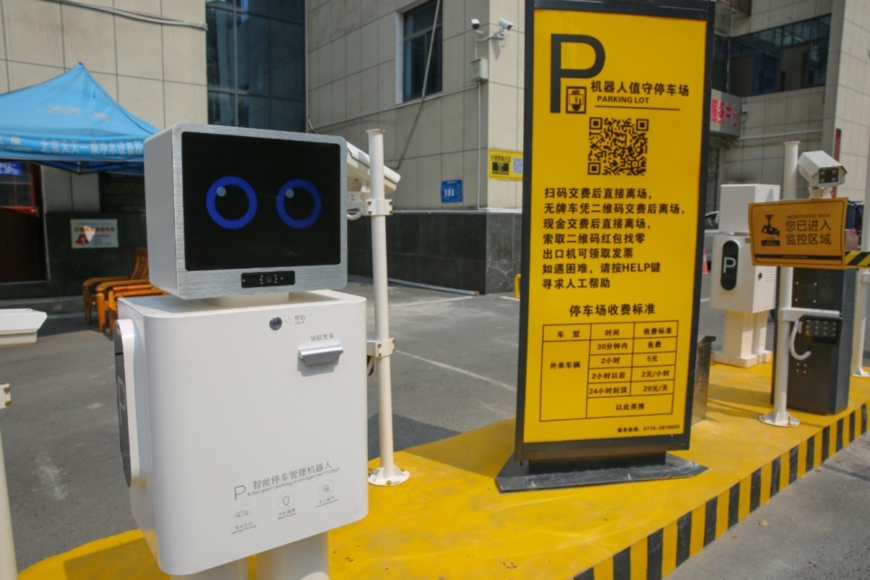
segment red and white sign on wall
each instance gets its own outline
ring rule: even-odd
[[[741,127],[742,100],[738,97],[712,88],[711,93],[710,120],[710,133],[729,136],[739,136]]]
[[[117,220],[113,219],[70,219],[71,229],[71,246],[73,249],[112,248],[118,248],[118,231]]]

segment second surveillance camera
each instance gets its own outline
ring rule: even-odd
[[[834,186],[843,185],[845,181],[846,170],[841,163],[823,151],[812,151],[801,154],[799,159],[798,168],[799,173],[806,179],[810,188],[815,189],[821,189]]]
[[[472,18],[471,21],[471,25],[474,30],[479,30],[481,25],[480,20],[476,18]]]
[[[505,30],[511,30],[514,25],[512,22],[504,18],[500,18],[498,22],[499,26]]]

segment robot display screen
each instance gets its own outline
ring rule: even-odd
[[[189,271],[203,271],[251,268],[285,268],[339,264],[341,259],[341,187],[339,173],[342,162],[341,149],[337,144],[248,137],[241,139],[232,135],[186,132],[181,135],[185,267]]]

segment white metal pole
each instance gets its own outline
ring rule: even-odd
[[[392,401],[391,384],[391,369],[390,356],[393,348],[381,348],[388,344],[392,347],[392,340],[389,329],[386,226],[386,213],[383,209],[385,198],[383,167],[384,160],[383,147],[383,129],[368,130],[369,144],[371,199],[375,211],[371,217],[374,302],[377,352],[375,358],[379,403],[379,438],[381,467],[374,470],[369,478],[369,482],[376,485],[392,485],[402,483],[408,479],[409,474],[395,466],[394,461]]]
[[[752,354],[757,357],[759,363],[770,362],[772,353],[766,349],[767,339],[767,335],[768,311],[763,311],[752,315],[753,325],[753,335]]]
[[[322,533],[257,555],[257,580],[328,580],[329,574],[328,541],[327,533]]]
[[[2,435],[0,435],[0,579],[4,580],[17,578],[17,567],[14,544],[11,515],[2,443]],[[0,410],[6,404],[0,397]],[[0,385],[0,388],[7,387],[9,385]]]
[[[855,311],[854,316],[851,367],[851,375],[861,377],[870,376],[868,372],[863,369],[863,360],[866,325],[867,301],[866,290],[868,281],[868,272],[859,269],[856,278]],[[862,235],[860,245],[860,250],[865,252],[870,251],[870,210],[870,163],[868,159],[868,173],[865,185],[865,195],[863,208],[862,229]]]
[[[241,559],[197,573],[188,575],[171,575],[169,580],[247,580],[247,560]]]
[[[793,268],[789,267],[780,267],[779,272],[779,305],[775,364],[774,375],[774,409],[769,413],[758,418],[764,422],[776,426],[794,426],[799,424],[798,420],[790,415],[787,410],[787,391],[790,331],[790,324],[785,318],[783,310],[791,307],[792,298]],[[794,141],[784,143],[784,165],[782,199],[796,199],[796,186],[799,142]]]

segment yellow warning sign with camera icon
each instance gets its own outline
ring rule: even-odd
[[[789,200],[749,204],[749,223],[753,265],[840,269],[846,267],[845,248],[845,224],[848,202],[846,198],[828,199]]]

